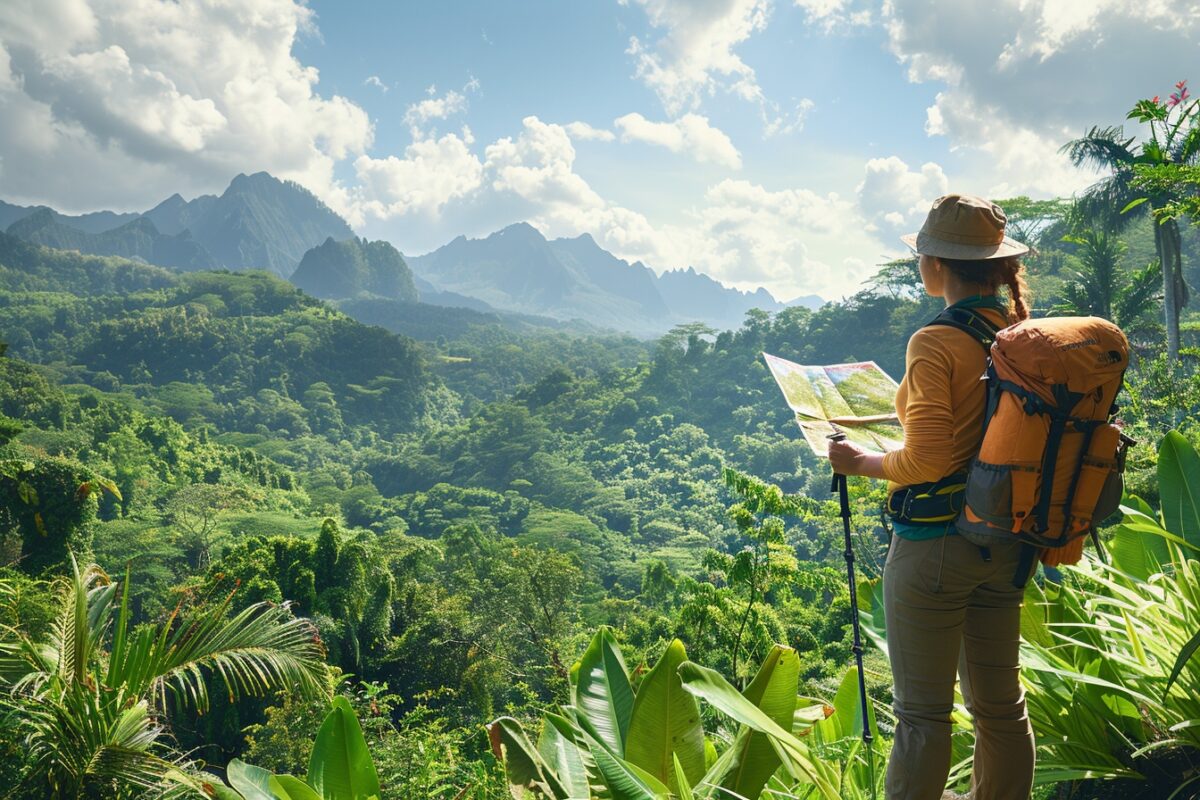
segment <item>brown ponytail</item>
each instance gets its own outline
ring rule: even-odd
[[[1025,277],[1025,268],[1018,257],[1001,258],[980,260],[966,260],[938,258],[941,263],[964,284],[975,285],[986,288],[988,292],[995,293],[1002,287],[1007,288],[1008,310],[1007,314],[1010,325],[1029,318],[1030,314],[1029,302],[1030,294]]]

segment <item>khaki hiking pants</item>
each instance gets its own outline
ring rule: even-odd
[[[1019,679],[1020,608],[1024,592],[1013,585],[1021,545],[1002,542],[990,549],[990,562],[979,547],[956,535],[915,542],[893,535],[884,572],[884,597],[888,647],[894,680],[894,710],[898,721],[886,781],[887,800],[941,800],[951,763],[951,720],[956,672],[961,678],[961,692],[974,720],[976,735],[971,796],[973,800],[1029,800],[1032,786],[1035,744]]]

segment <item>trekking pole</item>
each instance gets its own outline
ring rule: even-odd
[[[872,799],[876,796],[873,749],[873,737],[870,730],[868,710],[869,709],[863,664],[863,649],[859,617],[854,562],[855,560],[851,532],[851,511],[849,502],[847,476],[834,471],[830,492],[838,493],[840,501],[840,514],[843,520],[844,540],[844,555],[848,576],[853,635],[852,651],[855,656],[858,678],[862,724],[862,740],[867,750],[868,758],[868,770]],[[832,441],[839,442],[846,439],[846,434],[839,431],[827,436]]]

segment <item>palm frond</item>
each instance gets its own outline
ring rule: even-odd
[[[1077,198],[1076,205],[1077,217],[1097,223],[1102,228],[1119,231],[1148,210],[1145,203],[1125,213],[1120,213],[1134,200],[1144,195],[1134,184],[1134,172],[1129,169],[1119,169],[1111,175],[1096,182],[1082,192]]]
[[[89,766],[89,778],[121,785],[136,786],[153,792],[157,795],[175,787],[188,789],[190,794],[205,796],[204,781],[184,764],[140,751],[118,746],[105,746],[98,751]]]
[[[1121,126],[1104,127],[1094,126],[1082,137],[1068,142],[1060,148],[1060,152],[1065,153],[1075,166],[1089,166],[1097,170],[1114,170],[1132,165],[1136,156],[1130,147],[1136,137],[1126,137]]]
[[[1127,328],[1141,317],[1145,316],[1148,310],[1153,307],[1160,298],[1162,287],[1162,271],[1159,261],[1153,261],[1129,275],[1128,283],[1117,296],[1113,311],[1114,321]]]
[[[90,663],[98,650],[109,623],[113,597],[117,588],[97,565],[88,565],[81,571],[72,554],[72,575],[63,582],[61,592],[61,609],[49,636],[56,674],[68,682],[85,680]]]
[[[1051,308],[1051,312],[1058,315],[1081,316],[1091,315],[1093,311],[1092,299],[1089,295],[1086,284],[1082,275],[1075,273],[1074,280],[1063,285],[1060,291],[1060,296],[1057,303]]]
[[[95,566],[76,567],[61,586],[61,609],[46,642],[34,642],[19,631],[6,631],[0,649],[0,677],[6,689],[4,700],[26,743],[29,768],[22,785],[50,791],[48,796],[126,796],[132,788],[139,797],[205,793],[205,779],[164,740],[161,720],[167,694],[203,712],[208,706],[208,681],[219,675],[231,697],[287,687],[313,697],[329,693],[321,645],[308,621],[293,617],[287,607],[259,603],[229,617],[229,598],[187,617],[177,610],[166,623],[131,629],[127,579],[122,590],[108,659],[101,650],[112,623],[118,585]]]
[[[13,694],[25,694],[37,691],[56,670],[58,662],[57,651],[46,643],[39,644],[32,641],[21,632],[8,632],[8,641],[0,642],[0,684]]]
[[[201,783],[185,760],[174,756],[160,740],[162,729],[154,720],[145,701],[131,702],[124,693],[92,688],[76,682],[69,685],[60,693],[29,700],[22,710],[22,719],[31,767],[23,782],[30,787],[45,786],[56,796],[75,796],[87,787],[133,786],[153,791],[167,785],[184,785],[200,792]]]
[[[227,619],[227,602],[206,610],[193,620],[175,625],[176,615],[158,630],[148,626],[132,633],[123,652],[113,654],[105,681],[108,686],[122,685],[140,696],[152,696],[164,706],[168,691],[178,702],[204,712],[209,705],[206,675],[219,675],[230,697],[261,694],[286,685],[310,697],[323,696],[328,692],[322,649],[310,622],[293,617],[287,607],[258,603]]]
[[[1179,138],[1178,142],[1172,150],[1172,157],[1175,162],[1183,164],[1193,164],[1200,155],[1200,123],[1192,127],[1185,135]]]

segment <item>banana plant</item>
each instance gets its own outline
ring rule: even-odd
[[[379,800],[382,796],[377,773],[358,720],[347,700],[339,695],[333,703],[319,730],[313,747],[305,781],[288,774],[273,774],[265,769],[235,759],[227,768],[227,780],[232,788],[218,787],[218,797],[222,800],[358,800]]]
[[[776,645],[744,694],[717,673],[687,660],[684,644],[675,639],[634,690],[617,641],[610,628],[601,627],[578,663],[571,670],[571,703],[543,715],[541,732],[535,743],[516,719],[502,716],[487,727],[494,753],[504,764],[514,798],[537,797],[572,800],[601,796],[615,800],[707,800],[735,796],[758,800],[772,775],[783,774],[787,785],[812,786],[816,798],[838,799],[838,772],[817,761],[794,729],[798,719],[801,735],[825,714],[823,704],[797,709],[798,657],[793,649]],[[740,725],[731,745],[717,755],[701,724],[700,698]]]

